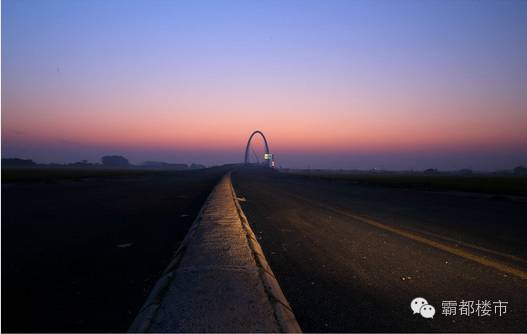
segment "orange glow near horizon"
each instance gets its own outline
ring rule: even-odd
[[[277,99],[252,106],[241,98],[237,104],[230,101],[217,100],[191,105],[163,103],[143,105],[133,100],[122,102],[118,100],[104,102],[105,107],[92,101],[62,104],[51,101],[35,104],[32,100],[4,106],[12,112],[3,115],[3,139],[10,141],[32,141],[41,142],[64,141],[90,146],[113,146],[142,149],[226,150],[242,148],[251,130],[260,129],[269,137],[271,148],[283,150],[334,152],[349,151],[387,151],[431,149],[444,149],[518,146],[527,144],[527,117],[519,111],[521,107],[511,108],[498,118],[494,113],[484,111],[492,108],[480,106],[475,119],[469,109],[479,107],[465,107],[457,113],[451,109],[446,114],[437,108],[428,107],[425,117],[418,115],[425,107],[415,102],[389,106],[379,103],[343,103],[339,101],[327,102],[311,95],[308,99],[297,98],[305,103],[293,103]],[[12,117],[31,112],[32,118]],[[439,108],[448,107],[440,104]],[[75,109],[75,113],[67,112]]]

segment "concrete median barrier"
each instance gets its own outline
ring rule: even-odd
[[[210,195],[177,252],[175,257],[153,289],[150,295],[129,330],[131,332],[297,332],[301,331],[290,306],[283,294],[273,273],[238,202],[229,173],[219,183]]]

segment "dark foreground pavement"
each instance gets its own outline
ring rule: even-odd
[[[233,181],[238,196],[247,199],[241,205],[303,330],[309,332],[385,332],[428,331],[527,332],[527,249],[525,236],[527,231],[527,202],[492,198],[488,196],[454,194],[367,186],[357,186],[344,183],[305,179],[269,171],[242,169],[233,174]],[[434,319],[426,319],[410,311],[410,301],[416,297],[424,297],[437,310]],[[478,316],[476,305],[477,300],[508,302],[506,312],[500,316],[495,304],[491,304],[490,316]],[[456,315],[443,315],[442,301],[457,301]],[[461,301],[475,301],[470,315],[460,315]]]
[[[138,312],[150,290],[170,261],[205,199],[226,170],[216,168],[197,171],[149,173],[142,175],[116,175],[109,177],[90,177],[74,180],[61,179],[42,182],[20,182],[2,185],[2,332],[125,332]]]

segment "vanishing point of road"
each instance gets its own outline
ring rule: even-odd
[[[245,168],[233,173],[233,181],[238,197],[242,198],[243,209],[293,310],[302,329],[307,332],[354,332],[459,331],[494,332],[527,331],[527,250],[525,237],[527,230],[527,202],[518,200],[494,198],[489,196],[388,188],[327,181],[283,174],[267,169]],[[473,301],[486,300],[507,302],[507,313],[501,315],[479,316],[475,313],[468,315],[442,315],[442,301]],[[426,319],[411,312],[410,303],[414,297],[424,297],[437,310],[434,319]]]

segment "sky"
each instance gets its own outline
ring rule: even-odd
[[[427,168],[492,170],[527,165],[527,1],[417,1],[302,0],[260,1],[2,0],[2,102],[2,157],[30,158],[38,162],[98,161],[105,154],[121,154],[134,163],[151,160],[212,165],[243,161],[246,141],[253,130],[263,130],[278,166],[294,168],[385,169],[422,169]],[[253,145],[258,154],[262,151],[262,142],[257,138]]]

